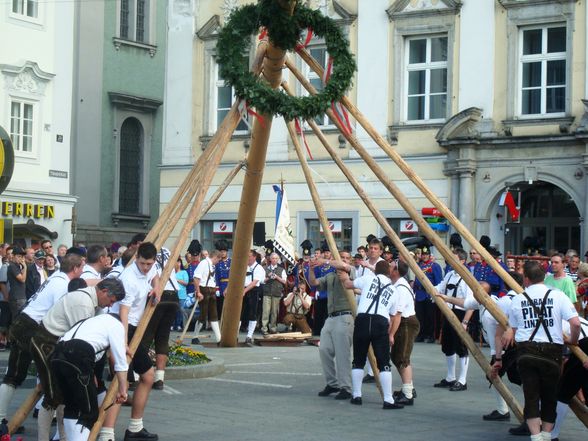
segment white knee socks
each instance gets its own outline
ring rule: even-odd
[[[458,380],[460,383],[465,385],[467,380],[467,375],[469,363],[469,357],[467,356],[465,357],[461,357],[459,358],[460,362],[460,371],[459,380]]]
[[[215,336],[215,340],[217,343],[220,342],[221,338],[221,334],[219,325],[218,321],[212,321],[211,323],[211,327],[213,331]]]
[[[379,377],[380,381],[381,389],[382,387],[383,397],[384,401],[390,403],[394,403],[392,392],[392,373],[389,371],[380,371]]]
[[[454,355],[448,356],[446,357],[447,363],[447,372],[446,381],[450,382],[456,380],[455,372],[457,355],[455,353]]]
[[[352,369],[352,394],[354,398],[363,396],[362,395],[362,389],[363,373],[363,369]]]
[[[498,391],[493,387],[492,386],[492,390],[495,396],[496,400],[496,408],[499,413],[503,415],[504,415],[509,412],[509,410],[507,404]]]
[[[11,385],[5,384],[0,384],[0,420],[6,418],[9,405],[15,392],[15,387]]]
[[[257,321],[249,321],[248,324],[247,336],[248,338],[252,338],[255,330],[256,324],[257,326]]]
[[[54,414],[54,409],[48,410],[43,407],[39,410],[37,423],[38,427],[38,440],[46,440],[50,438],[51,426]]]
[[[84,426],[77,424],[77,420],[73,419],[64,419],[64,424],[67,441],[87,441],[90,434],[90,430]],[[114,440],[114,436],[110,439]]]

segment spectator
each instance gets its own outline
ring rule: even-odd
[[[178,283],[178,297],[180,308],[176,315],[176,319],[173,326],[173,330],[182,331],[184,324],[185,320],[187,320],[188,316],[187,310],[184,306],[187,297],[187,293],[186,288],[188,284],[189,280],[188,274],[186,270],[182,268],[182,260],[180,256],[176,263],[175,267],[176,275],[176,279]]]
[[[44,268],[48,278],[50,276],[59,269],[56,266],[56,264],[57,260],[53,254],[47,254],[45,260],[45,268]]]
[[[580,257],[576,254],[567,254],[567,264],[564,270],[566,274],[571,278],[574,283],[578,280],[578,268],[580,264]]]
[[[25,251],[19,247],[13,247],[13,259],[9,264],[7,271],[7,278],[10,289],[8,298],[13,319],[26,302],[26,284],[27,268],[25,264]]]
[[[574,305],[577,303],[576,288],[571,278],[566,275],[564,268],[564,256],[560,253],[556,253],[551,256],[551,274],[545,277],[544,283],[549,287],[558,289],[564,292]],[[576,309],[580,306],[576,305]]]
[[[58,250],[57,259],[60,264],[61,264],[62,260],[65,256],[67,252],[68,247],[66,245],[62,244],[58,246],[57,252]]]
[[[26,287],[26,298],[28,299],[37,291],[47,278],[47,275],[44,268],[46,255],[44,251],[39,250],[34,253],[34,262],[31,264],[27,264],[27,274],[25,283]]]
[[[285,271],[282,267],[278,265],[280,259],[277,253],[274,252],[270,254],[269,263],[265,270],[265,279],[263,283],[263,302],[262,331],[265,336],[269,331],[272,334],[277,332],[277,318],[279,310],[279,304],[284,292],[284,287],[286,283],[286,276]]]

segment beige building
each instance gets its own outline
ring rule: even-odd
[[[588,211],[586,134],[588,125],[584,104],[588,94],[586,83],[587,17],[585,2],[536,0],[313,0],[305,2],[339,22],[348,36],[359,67],[349,97],[423,179],[478,237],[487,233],[502,251],[524,252],[527,247],[588,250],[588,238],[581,227]],[[175,125],[191,126],[190,142],[165,144],[161,172],[161,209],[166,205],[219,125],[235,98],[219,76],[215,58],[216,38],[231,9],[246,2],[201,0],[194,3],[193,24],[195,32],[191,52],[176,55],[192,72],[191,92],[193,100],[190,112],[177,113]],[[322,236],[314,208],[283,119],[276,119],[273,125],[257,216],[258,227],[257,243],[274,237],[276,196],[271,186],[284,181],[297,246],[308,237],[317,247]],[[383,232],[310,131],[305,132],[314,159],[309,162],[339,246],[355,249],[371,233],[381,236]],[[410,237],[407,213],[393,199],[326,118],[318,118],[328,138],[401,237]],[[220,236],[231,240],[241,194],[241,174],[193,232],[208,248]],[[352,123],[355,134],[418,209],[432,206],[372,141],[358,124]],[[228,171],[246,155],[249,144],[248,127],[243,122],[235,133],[210,192],[220,184]],[[516,222],[498,200],[508,189],[520,207],[520,221]],[[320,63],[326,64],[324,42],[314,39],[308,48]],[[322,81],[297,61],[315,85]],[[303,92],[293,77],[287,77],[290,84]]]

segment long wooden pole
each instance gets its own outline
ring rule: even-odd
[[[378,209],[369,198],[355,177],[330,145],[320,129],[313,120],[307,120],[314,133],[348,180],[364,203],[392,241],[400,254],[419,279],[428,293],[435,302],[443,314],[462,339],[477,362],[490,379],[491,367],[484,355],[465,330],[458,319],[442,300],[437,297],[435,288],[418,265],[410,255],[406,247]],[[492,380],[496,388],[503,397],[521,423],[523,419],[522,408],[499,377]],[[285,84],[285,88],[291,95],[291,91]]]
[[[296,131],[294,123],[290,120],[287,124],[289,134],[294,146],[306,180],[318,217],[323,229],[323,233],[335,260],[341,261],[341,257],[334,238],[329,226],[328,218],[322,203],[305,156],[302,150]],[[368,360],[372,368],[378,389],[383,399],[383,391],[381,387],[379,376],[379,371],[373,349],[370,344],[368,351]],[[354,292],[346,288],[345,293],[352,312],[354,319],[357,313],[357,305]],[[284,88],[285,84],[283,81],[282,85]]]
[[[248,155],[248,164],[244,180],[236,227],[231,268],[223,309],[223,315],[220,346],[227,347],[235,347],[237,343],[239,318],[241,314],[243,286],[247,264],[247,258],[250,248],[259,196],[273,116],[266,114],[262,114],[263,122],[259,118],[254,119],[251,140],[251,144]],[[263,64],[262,76],[273,89],[277,88],[280,84],[286,51],[273,45],[270,40]],[[296,4],[296,0],[280,1],[281,7],[291,15]]]
[[[228,186],[232,181],[240,170],[246,165],[246,160],[241,161],[232,169],[224,180],[211,197],[203,208],[199,218],[198,217],[197,223],[205,215],[224,192]],[[198,302],[196,298],[196,300],[192,308],[191,312],[180,337],[180,342],[184,339],[191,321],[195,312]]]
[[[458,271],[460,275],[472,290],[476,299],[485,307],[505,330],[509,327],[508,321],[505,315],[496,305],[467,269],[462,269],[450,250],[431,228],[409,201],[386,175],[383,170],[359,142],[355,136],[348,134],[346,129],[342,127],[330,108],[327,114],[362,158],[390,191],[394,190],[394,195],[409,215],[418,225],[420,230],[437,248],[449,264]],[[428,187],[425,183],[404,160],[377,131],[359,110],[347,97],[342,97],[341,102],[356,120],[409,179],[443,215],[466,240],[484,259],[509,287],[519,293],[524,290],[488,252],[450,210]],[[324,70],[305,48],[301,48],[298,53],[314,72],[322,77]],[[287,60],[286,65],[309,92],[316,93],[316,89],[310,84],[291,61]],[[577,346],[570,346],[570,350],[583,362],[588,361],[588,356]],[[385,177],[387,182],[383,182],[380,176]],[[395,195],[400,195],[402,200]]]

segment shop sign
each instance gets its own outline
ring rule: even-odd
[[[329,228],[332,233],[341,233],[342,231],[342,221],[340,220],[329,220],[328,222]],[[320,225],[320,230],[321,234],[323,232],[322,223]]]
[[[12,217],[22,217],[42,219],[53,219],[55,216],[53,205],[48,205],[25,203],[21,202],[3,201],[1,204],[1,211],[3,216]]]

